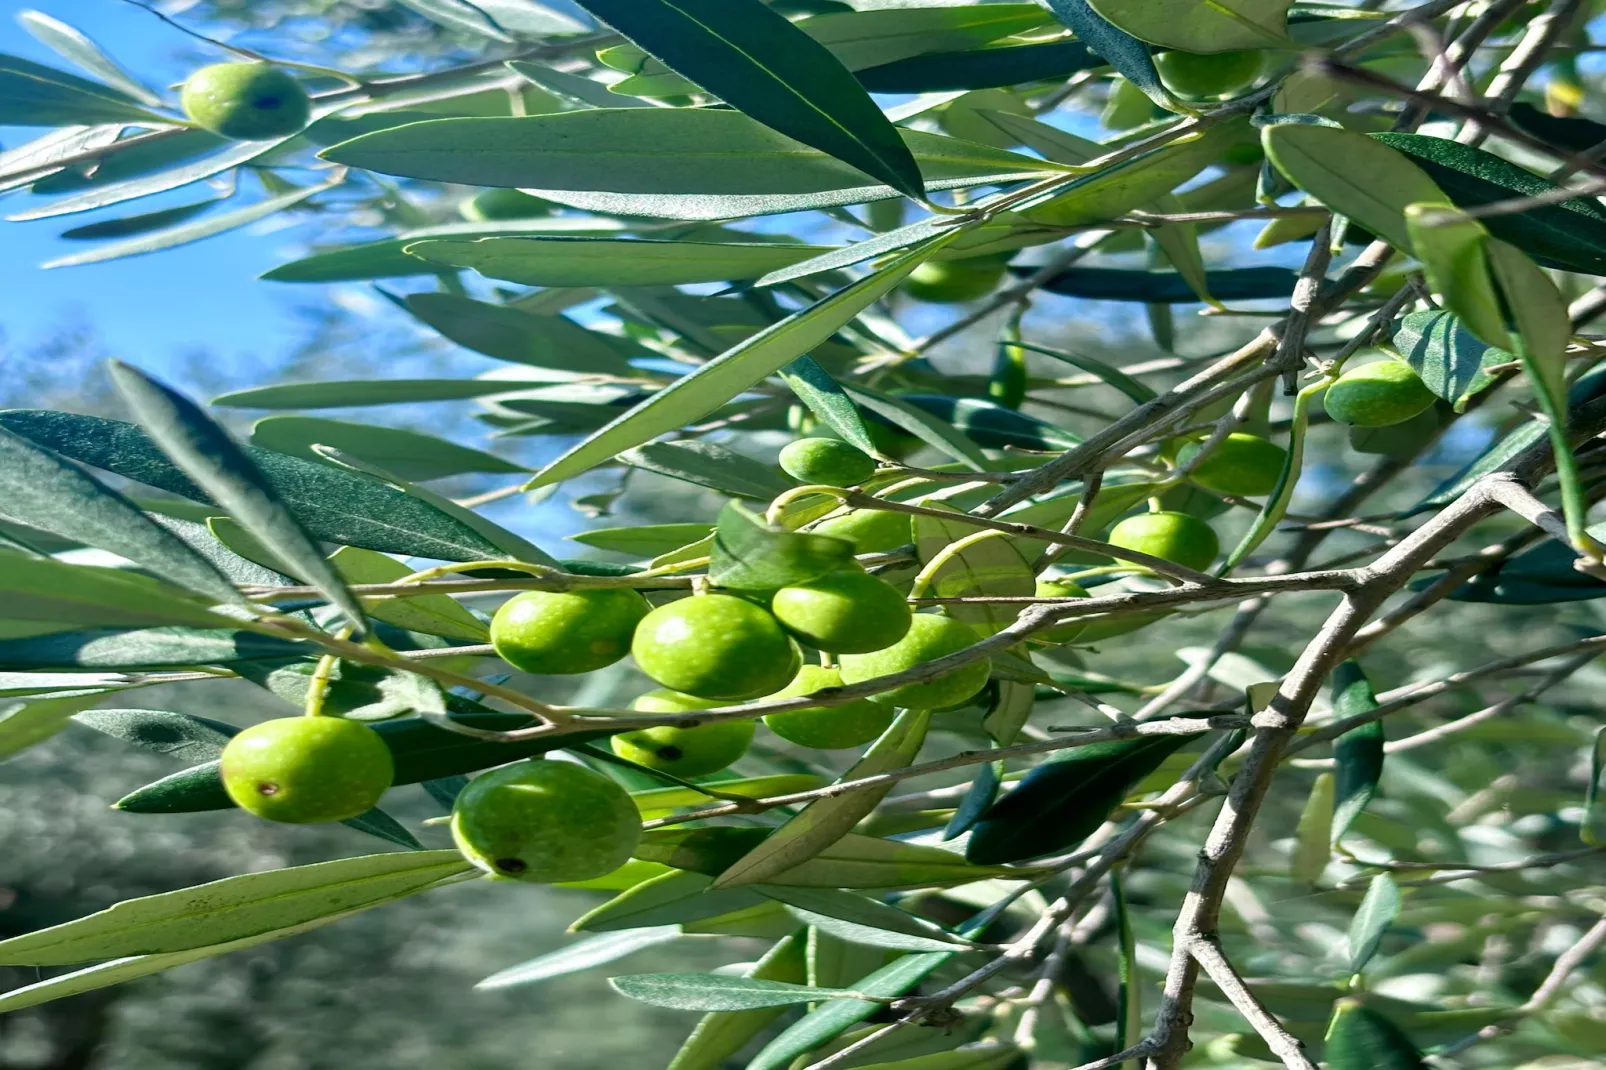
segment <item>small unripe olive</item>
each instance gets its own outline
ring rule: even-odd
[[[874,459],[849,443],[838,439],[814,437],[800,439],[790,443],[781,450],[779,460],[782,470],[804,484],[848,487],[862,484],[874,474],[876,466]]]
[[[1384,360],[1347,371],[1325,392],[1324,403],[1327,412],[1336,422],[1361,427],[1391,426],[1411,419],[1433,405],[1435,396],[1409,365],[1397,360]]]
[[[811,532],[843,539],[853,543],[857,554],[884,553],[912,543],[912,530],[909,514],[877,509],[854,509],[840,516],[830,518],[812,528]]]
[[[531,591],[518,594],[501,606],[492,620],[490,636],[498,655],[520,670],[537,674],[564,675],[590,672],[618,661],[629,651],[634,631],[651,607],[637,591],[624,588],[583,588],[564,592]]]
[[[1161,511],[1136,515],[1120,522],[1109,532],[1108,541],[1113,545],[1140,552],[1197,570],[1203,570],[1213,563],[1219,552],[1219,541],[1213,529],[1205,522],[1187,514]]]
[[[549,215],[554,211],[552,204],[542,199],[513,188],[491,188],[482,191],[463,203],[458,211],[466,221],[483,222],[524,219]]]
[[[753,720],[738,720],[691,727],[655,726],[616,735],[610,741],[615,754],[642,765],[686,778],[706,775],[728,767],[745,753],[754,736],[755,726]],[[706,700],[668,690],[657,690],[638,697],[631,705],[634,710],[651,713],[689,713],[719,705],[718,701]]]
[[[611,872],[627,862],[641,838],[640,814],[628,793],[610,778],[573,762],[541,759],[517,762],[477,776],[457,795],[450,827],[458,848],[471,863],[495,877],[538,883],[586,881]]]
[[[1188,476],[1194,483],[1216,493],[1241,497],[1257,497],[1271,493],[1276,488],[1288,452],[1283,447],[1258,436],[1236,432],[1228,435]],[[1177,461],[1184,466],[1199,454],[1203,442],[1190,442],[1179,451]]]
[[[852,684],[902,672],[969,647],[978,641],[979,636],[971,627],[950,617],[938,614],[920,613],[913,616],[908,633],[896,643],[884,649],[866,654],[844,655],[840,660],[842,681]],[[984,658],[950,671],[928,682],[903,685],[870,697],[877,703],[915,709],[935,709],[959,704],[973,697],[985,687],[991,670],[991,659]]]
[[[918,266],[902,284],[903,291],[921,301],[932,303],[964,303],[990,295],[1006,274],[1006,261],[997,257],[975,257],[959,260],[927,261]]]
[[[727,595],[712,594],[681,599],[651,610],[637,626],[631,648],[638,667],[655,681],[677,692],[712,699],[746,699],[774,692],[792,679],[801,661],[798,650],[772,615],[763,607],[745,599]]]
[[[840,570],[808,582],[778,589],[772,599],[770,610],[785,629],[815,648],[833,653],[864,653],[888,647],[903,637],[910,627],[911,612],[902,592],[858,568]]]
[[[1089,598],[1089,592],[1080,585],[1070,581],[1040,578],[1036,581],[1035,596],[1042,598]],[[1087,626],[1085,621],[1074,618],[1064,623],[1058,624],[1044,632],[1039,632],[1035,638],[1049,643],[1068,643],[1080,636]]]
[[[348,820],[373,808],[390,785],[395,772],[391,753],[381,736],[365,724],[330,716],[298,716],[268,720],[244,729],[227,743],[220,758],[220,772],[227,795],[242,809],[269,820],[291,823],[315,823]]]
[[[295,134],[307,125],[311,112],[310,98],[297,80],[282,69],[260,62],[214,64],[193,72],[183,85],[180,95],[183,111],[200,127],[227,138],[238,140],[266,140]]]
[[[1172,50],[1155,55],[1156,67],[1165,85],[1180,96],[1199,99],[1223,96],[1234,93],[1251,85],[1261,70],[1262,56],[1259,51],[1251,50],[1218,52],[1206,54]]]
[[[835,749],[857,747],[879,738],[895,717],[893,707],[863,699],[832,707],[814,707],[767,715],[764,724],[779,737],[798,745],[818,749]],[[773,699],[801,697],[831,687],[841,686],[843,682],[839,669],[805,665],[787,687],[766,698]]]

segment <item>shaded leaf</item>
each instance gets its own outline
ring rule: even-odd
[[[1014,862],[1072,848],[1098,828],[1113,813],[1134,785],[1159,767],[1169,755],[1198,736],[1160,735],[1129,740],[1097,743],[1071,750],[1064,756],[1035,767],[1009,793],[1000,798],[971,832],[965,858],[980,865]]]
[[[617,459],[628,465],[739,497],[767,501],[790,489],[793,484],[776,469],[716,443],[700,439],[649,443],[621,453]]]
[[[959,805],[943,831],[943,840],[952,840],[971,830],[992,806],[997,799],[1003,773],[1003,762],[986,762],[976,767],[977,771]],[[1032,685],[1024,685],[1025,691],[1034,692]]]
[[[185,221],[214,207],[219,203],[220,198],[210,198],[202,201],[116,219],[106,220],[80,226],[62,232],[58,237],[64,240],[96,240],[129,236],[166,228],[174,224]]]
[[[66,727],[75,714],[103,700],[109,692],[101,689],[64,691],[25,700],[0,702],[0,760],[52,737]]]
[[[433,379],[335,380],[292,383],[234,391],[214,398],[212,404],[223,407],[265,409],[302,409],[341,408],[469,399],[518,392],[523,388],[547,385],[541,380],[526,381],[482,378],[478,379]]]
[[[1394,346],[1435,394],[1447,401],[1459,412],[1464,411],[1468,400],[1492,384],[1493,378],[1484,368],[1516,359],[1511,353],[1482,342],[1463,326],[1452,313],[1441,310],[1410,312],[1396,324],[1392,340]]]
[[[1314,884],[1325,870],[1331,855],[1333,835],[1334,801],[1335,794],[1333,773],[1322,773],[1316,777],[1301,813],[1296,829],[1290,867],[1290,877],[1301,884]]]
[[[886,394],[853,384],[844,384],[844,389],[855,402],[869,412],[871,418],[915,436],[939,451],[977,471],[986,471],[990,466],[978,443],[968,436],[951,414],[958,411],[959,403],[953,399],[941,399],[935,407],[939,408],[952,401],[949,419],[910,398]],[[1019,416],[1010,410],[1001,410]]]
[[[704,920],[762,904],[766,901],[756,890],[744,888],[713,889],[711,875],[676,869],[647,879],[583,915],[571,924],[570,930],[580,932],[606,932]]]
[[[372,618],[415,632],[442,636],[471,643],[488,642],[488,627],[469,610],[447,595],[424,595],[410,598],[387,599],[369,604],[366,610]],[[341,577],[349,583],[358,585],[394,583],[412,574],[415,570],[387,555],[356,547],[343,547],[329,557],[330,563]]]
[[[939,927],[877,900],[834,889],[767,886],[759,889],[766,895],[785,903],[800,921],[837,939],[858,945],[908,951],[947,950],[964,942]]]
[[[1043,80],[1060,80],[1078,72],[1104,65],[1104,59],[1079,41],[1062,39],[1024,44],[1004,43],[979,49],[917,56],[856,71],[856,77],[867,90],[877,93],[923,93],[948,90],[971,90],[1015,85]]]
[[[526,467],[484,451],[460,445],[432,435],[395,428],[310,417],[278,416],[260,419],[252,428],[251,443],[257,447],[319,463],[326,463],[311,447],[314,443],[328,445],[370,461],[411,480],[431,480],[469,473],[511,474],[529,472]]]
[[[863,415],[843,387],[812,356],[804,355],[781,368],[779,375],[796,396],[827,426],[844,440],[873,456],[878,453]]]
[[[1218,0],[1178,3],[1161,0],[1090,0],[1092,6],[1117,26],[1143,40],[1154,44],[1201,53],[1288,46],[1288,15],[1292,0]]]
[[[830,247],[773,243],[724,243],[634,239],[535,237],[495,237],[466,241],[431,239],[408,245],[404,251],[436,264],[472,269],[484,276],[526,285],[556,287],[677,285],[754,278],[827,251]]]
[[[1426,1065],[1408,1036],[1387,1018],[1354,999],[1341,999],[1334,1004],[1333,1016],[1327,1030],[1325,1050],[1326,1063],[1333,1070],[1425,1070]]]
[[[1201,298],[1180,272],[1072,266],[1062,270],[1040,284],[1041,289],[1066,296],[1100,300],[1171,304],[1198,302]],[[1285,268],[1254,267],[1210,270],[1203,275],[1209,294],[1222,301],[1286,298],[1292,295],[1299,273]],[[1031,268],[1020,268],[1016,274],[1030,274]]]
[[[1171,98],[1161,84],[1148,47],[1142,42],[1110,21],[1086,0],[1047,0],[1049,8],[1059,20],[1074,31],[1077,39],[1095,54],[1103,58],[1131,83],[1139,88],[1152,100],[1163,105]]]
[[[1335,805],[1332,828],[1332,843],[1337,843],[1376,794],[1384,763],[1384,726],[1380,718],[1354,728],[1340,736],[1334,743],[1336,770]],[[1377,701],[1371,685],[1357,662],[1352,659],[1344,662],[1334,671],[1332,686],[1332,704],[1336,718],[1345,718],[1375,709]]]
[[[561,315],[538,315],[505,305],[496,305],[445,292],[427,292],[408,295],[405,302],[410,312],[454,343],[498,359],[580,374],[629,376],[636,374],[626,359],[628,342],[588,330]]]
[[[1398,916],[1401,904],[1401,892],[1394,879],[1385,873],[1372,878],[1362,902],[1352,919],[1348,934],[1348,969],[1351,974],[1360,974],[1379,948],[1383,936]]]

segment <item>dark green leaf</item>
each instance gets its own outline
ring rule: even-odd
[[[868,91],[879,93],[919,93],[1001,87],[1045,80],[1060,80],[1078,72],[1105,65],[1105,61],[1079,41],[1057,40],[1025,44],[1007,43],[973,50],[922,55],[857,71],[855,76]]]
[[[251,441],[254,446],[320,463],[327,463],[310,448],[313,444],[329,445],[382,466],[410,480],[432,480],[468,473],[512,474],[529,472],[528,468],[497,456],[432,436],[407,430],[310,417],[283,416],[266,418],[253,425]]]
[[[244,451],[279,497],[315,539],[398,554],[455,561],[480,560],[502,556],[500,549],[468,526],[417,499],[372,480],[318,464],[247,446]],[[143,431],[131,424],[89,416],[39,410],[0,411],[0,425],[66,457],[195,501],[212,501],[156,448]]]
[[[62,232],[59,237],[65,240],[95,240],[124,237],[149,233],[190,219],[216,206],[219,202],[217,198],[210,198],[203,201],[85,225]]]
[[[206,718],[164,710],[134,709],[96,709],[74,715],[73,721],[146,750],[187,762],[205,762],[218,758],[228,740],[239,731],[238,727]]]
[[[1581,840],[1592,846],[1606,846],[1606,727],[1597,730],[1590,749],[1590,760],[1583,815],[1580,827]]]
[[[1469,208],[1557,190],[1557,185],[1485,150],[1449,139],[1417,134],[1384,132],[1372,136],[1405,154],[1437,184],[1457,207]],[[1585,197],[1554,204],[1530,207],[1520,213],[1492,215],[1479,219],[1491,235],[1522,250],[1546,267],[1592,274],[1606,274],[1606,209]]]
[[[872,455],[878,453],[862,414],[843,388],[813,357],[805,355],[784,367],[778,375],[799,399],[823,422],[845,441]]]
[[[1353,999],[1343,999],[1334,1004],[1333,1016],[1326,1035],[1325,1061],[1330,1070],[1426,1070],[1426,1065],[1409,1037],[1388,1019]]]
[[[981,447],[1001,449],[1011,447],[1032,450],[1066,450],[1080,443],[1079,437],[1044,420],[980,399],[928,394],[900,394],[894,398],[952,425]]]
[[[964,943],[939,927],[877,900],[836,889],[760,885],[758,890],[786,905],[800,921],[836,939],[861,946],[907,951],[943,951]]]
[[[896,130],[840,61],[825,47],[757,0],[579,0],[581,5],[677,71],[743,113],[792,138],[835,156],[908,196],[920,199],[924,192],[921,172]]]
[[[391,749],[396,768],[394,784],[416,783],[489,768],[543,753],[560,745],[558,740],[541,740],[507,743],[484,741],[441,729],[418,717],[377,722],[373,727]],[[210,762],[188,768],[130,793],[116,804],[119,809],[137,813],[173,813],[228,809],[234,805],[223,789],[216,762]],[[530,725],[528,716],[487,712],[453,714],[466,725],[505,731]],[[608,733],[583,733],[562,737],[563,747],[602,737]]]
[[[596,109],[535,117],[444,119],[368,134],[325,151],[331,160],[390,174],[479,185],[516,187],[571,206],[606,213],[690,219],[719,219],[858,203],[897,195],[891,187],[870,185],[857,169],[771,130],[738,112],[713,109]],[[1041,160],[937,134],[903,131],[901,135],[933,190],[1038,177],[1056,167]]]
[[[641,974],[610,978],[609,983],[614,990],[629,998],[652,1005],[673,1009],[712,1012],[735,1011],[797,1004],[844,996],[843,990],[776,981],[716,974]]]
[[[0,125],[25,126],[66,126],[108,123],[145,123],[166,124],[169,120],[148,110],[120,90],[15,56],[0,55]]]
[[[166,529],[149,519],[136,505],[72,463],[13,432],[0,427],[0,494],[6,517],[54,535],[116,553],[184,587],[226,602],[244,601],[232,584],[211,564]]]
[[[972,830],[997,799],[1003,773],[1003,762],[988,762],[977,766],[977,773],[944,830],[942,839],[950,840]]]
[[[1161,84],[1147,45],[1113,24],[1091,6],[1087,0],[1047,0],[1050,9],[1060,21],[1073,30],[1078,40],[1095,54],[1101,57],[1154,101],[1163,105],[1169,100],[1169,95]]]
[[[955,417],[961,407],[957,399],[938,398],[933,402],[928,396],[923,405],[919,396],[890,395],[852,384],[844,384],[844,389],[857,404],[867,411],[872,419],[910,434],[975,471],[987,471],[990,465],[978,442],[967,434]],[[1014,416],[1021,415],[1008,410],[1003,410]],[[946,406],[949,415],[942,415]]]
[[[1103,361],[1072,352],[1045,347],[1019,341],[1018,347],[1056,358],[1094,375],[1113,388],[1121,392],[1134,401],[1141,404],[1156,397],[1157,393],[1151,388]]]
[[[756,891],[747,888],[713,889],[711,876],[678,869],[648,878],[583,915],[569,926],[572,932],[604,932],[635,929],[642,927],[702,921],[763,904],[766,900]]]
[[[883,1004],[859,999],[845,998],[828,1001],[785,1030],[766,1045],[747,1066],[747,1070],[778,1070],[789,1065],[793,1059],[829,1041],[847,1029],[871,1016]],[[896,997],[906,994],[935,970],[952,959],[954,952],[932,952],[904,956],[863,978],[852,987],[856,992],[883,997]]]
[[[234,621],[213,611],[211,599],[136,572],[106,567],[75,565],[55,559],[0,549],[0,610],[8,620],[60,625],[127,627],[178,625],[204,628],[229,627]]]
[[[504,305],[496,305],[445,292],[425,292],[407,296],[406,305],[409,311],[449,340],[467,348],[498,359],[579,374],[629,376],[636,374],[625,358],[632,347],[626,341],[588,330],[560,315],[537,315]]]
[[[434,238],[460,238],[464,239],[523,234],[615,234],[626,228],[618,221],[577,217],[442,224],[406,231],[397,237],[329,249],[283,264],[264,273],[261,278],[272,281],[304,283],[361,280],[439,274],[443,269],[403,252],[406,247],[419,241]]]
[[[363,609],[258,468],[231,438],[194,404],[171,389],[126,364],[114,360],[109,370],[120,394],[151,437],[173,462],[295,575],[317,588],[345,617],[356,636],[366,629]]]
[[[1094,744],[1069,751],[1065,756],[1037,766],[990,809],[972,831],[966,850],[966,859],[979,864],[1015,862],[1073,848],[1107,820],[1134,785],[1158,768],[1167,756],[1198,736],[1190,735],[1162,735]]]
[[[424,850],[423,844],[397,820],[385,811],[378,808],[374,808],[356,817],[344,820],[341,824],[393,844],[412,850]]]
[[[1338,738],[1333,746],[1336,768],[1335,808],[1332,829],[1332,842],[1337,843],[1376,794],[1384,763],[1384,729],[1382,720],[1378,719],[1352,729]],[[1336,717],[1345,718],[1376,709],[1377,703],[1371,684],[1357,662],[1352,659],[1344,662],[1334,671],[1332,703]]]
[[[1595,148],[1606,141],[1606,125],[1578,116],[1554,116],[1524,101],[1511,104],[1507,117],[1519,128],[1556,146],[1575,152],[1583,152]]]
[[[736,502],[729,502],[722,509],[716,530],[709,575],[715,585],[742,590],[767,591],[817,578],[846,564],[854,556],[853,543],[828,536],[788,531],[770,526],[758,515]]]
[[[648,443],[620,454],[618,460],[631,466],[707,487],[725,494],[767,502],[794,486],[779,471],[719,444],[699,439],[681,441]]]
[[[1176,272],[1073,266],[1064,269],[1040,284],[1040,288],[1061,295],[1097,300],[1174,304],[1197,303],[1200,299],[1182,274]],[[1207,271],[1205,275],[1207,288],[1211,295],[1222,301],[1285,298],[1292,294],[1298,273],[1285,268],[1255,267]],[[1015,270],[1018,275],[1029,275],[1033,269],[1025,266]]]

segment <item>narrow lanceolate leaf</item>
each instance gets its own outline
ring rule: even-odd
[[[246,938],[335,915],[424,888],[471,868],[456,851],[427,851],[364,856],[234,877],[172,892],[129,900],[81,919],[0,942],[0,962],[9,965],[63,965],[104,958],[185,951]]]
[[[313,585],[343,613],[356,634],[364,632],[363,609],[251,460],[218,425],[186,398],[126,364],[114,361],[109,368],[115,384],[142,425],[171,460],[286,566],[286,570]]]
[[[829,251],[830,247],[776,243],[726,243],[633,239],[504,237],[462,241],[435,239],[409,244],[405,252],[441,266],[472,269],[489,278],[545,287],[680,285],[754,278]]]
[[[1491,346],[1512,349],[1486,252],[1488,233],[1479,222],[1456,209],[1444,204],[1408,204],[1404,214],[1414,253],[1423,264],[1426,278],[1433,291],[1441,296],[1444,306],[1461,320],[1471,332]]]
[[[813,357],[805,355],[785,366],[779,373],[783,381],[808,408],[840,437],[867,453],[875,456],[878,452],[862,414],[843,388]]]
[[[630,376],[636,374],[626,359],[632,347],[623,340],[589,330],[560,315],[539,315],[510,306],[487,303],[447,292],[426,292],[408,295],[405,302],[408,311],[450,341],[496,359],[577,374]]]
[[[748,1065],[746,1070],[778,1070],[789,1065],[796,1057],[824,1044],[874,1014],[884,1003],[855,998],[829,1000],[788,1028],[766,1045]],[[863,978],[853,986],[857,993],[887,998],[900,996],[910,991],[935,970],[952,959],[955,952],[932,952],[904,956]]]
[[[419,597],[378,599],[367,609],[371,618],[413,631],[474,643],[488,642],[488,627],[460,603],[446,595],[424,595]],[[395,583],[413,574],[416,570],[387,555],[356,547],[343,547],[330,556],[329,562],[344,581],[354,585]]]
[[[497,972],[474,985],[476,990],[493,990],[527,985],[611,963],[643,949],[680,939],[681,933],[678,926],[655,926],[604,934],[584,938],[560,949]]]
[[[930,927],[930,934],[907,933],[849,921],[788,904],[789,912],[800,921],[810,926],[817,935],[862,949],[881,949],[911,952],[944,951],[963,944],[934,927]],[[784,892],[826,892],[826,889],[790,889],[780,888]],[[773,894],[766,887],[765,894]]]
[[[1292,45],[1287,36],[1289,0],[1110,0],[1090,0],[1093,7],[1120,28],[1140,39],[1157,45],[1205,53]]]
[[[757,0],[580,0],[581,5],[675,70],[745,114],[793,138],[835,156],[912,198],[924,196],[921,172],[892,125],[853,76],[828,49]]]
[[[1405,220],[1405,208],[1412,203],[1447,203],[1449,199],[1433,180],[1404,154],[1360,133],[1318,124],[1284,123],[1264,126],[1261,139],[1269,160],[1291,181],[1334,212],[1345,216],[1407,253],[1413,247]]]
[[[1325,1064],[1332,1070],[1427,1070],[1421,1054],[1407,1035],[1388,1019],[1354,999],[1342,999],[1336,1002],[1325,1040]]]
[[[233,586],[214,566],[166,529],[149,519],[136,505],[76,465],[10,431],[0,428],[0,496],[6,516],[34,528],[118,554],[185,588],[228,602],[244,601]]]
[[[937,412],[908,398],[902,398],[859,386],[845,384],[844,389],[855,402],[871,413],[883,423],[906,431],[975,471],[985,471],[990,467],[988,459],[977,441],[962,430],[952,412],[945,414]]]
[[[876,899],[838,889],[769,885],[760,889],[765,895],[784,903],[811,925],[818,926],[823,919],[832,935],[855,942],[867,942],[872,932],[878,938],[896,938],[961,946],[966,942],[930,922]],[[905,950],[942,950],[934,946],[899,948]],[[892,947],[896,945],[882,943],[872,945]]]
[[[1606,846],[1606,726],[1596,731],[1591,750],[1589,777],[1585,797],[1585,811],[1581,826],[1581,839],[1591,846]]]
[[[752,978],[727,976],[716,974],[640,974],[610,978],[610,986],[626,997],[652,1005],[674,1009],[712,1012],[744,1010],[797,1004],[841,997],[846,994],[843,990]]]
[[[755,334],[653,396],[603,428],[544,468],[527,486],[531,489],[568,479],[625,450],[699,419],[819,345],[903,280],[916,266],[954,236],[940,237],[900,257],[882,269]]]
[[[305,529],[316,539],[405,555],[459,561],[481,560],[498,555],[497,546],[448,514],[381,483],[331,467],[248,446],[244,450]],[[193,501],[213,505],[204,491],[167,459],[140,427],[119,421],[69,413],[38,410],[0,411],[0,426],[66,457]]]
[[[1524,360],[1524,369],[1549,396],[1557,412],[1565,413],[1567,387],[1565,379],[1566,352],[1572,333],[1566,301],[1552,280],[1520,250],[1502,241],[1492,239],[1486,242],[1490,268],[1511,315],[1521,348],[1518,356]]]
[[[431,480],[469,473],[513,474],[529,472],[527,467],[489,453],[416,431],[312,417],[276,416],[257,421],[252,430],[251,444],[263,448],[321,463],[323,459],[310,448],[316,444],[331,446],[365,459],[410,480]]]
[[[232,628],[239,622],[211,610],[213,600],[166,582],[131,571],[104,567],[77,565],[0,548],[0,610],[8,620],[117,628],[177,625],[198,628]]]
[[[718,791],[756,799],[805,791],[824,786],[826,779],[815,774],[802,773],[772,775],[719,782]],[[708,804],[710,796],[693,788],[667,787],[631,792],[632,799],[644,814],[659,811],[667,811],[682,807]]]
[[[712,581],[720,586],[739,590],[774,591],[782,587],[815,579],[848,564],[853,558],[853,545],[845,540],[823,535],[789,531],[770,526],[758,515],[737,502],[729,502],[722,508],[711,555],[709,574]]]
[[[41,268],[54,268],[96,263],[154,252],[187,244],[242,227],[286,210],[342,183],[345,175],[341,174],[327,182],[301,188],[234,210],[133,237],[125,241],[97,247],[88,251],[57,258],[43,263]]]
[[[1385,873],[1374,877],[1362,902],[1352,920],[1348,935],[1349,958],[1348,968],[1351,975],[1360,974],[1379,948],[1382,938],[1399,913],[1401,905],[1401,892],[1394,879]]]
[[[90,38],[74,27],[38,10],[21,10],[16,20],[34,37],[90,74],[147,106],[160,106],[160,98],[103,52]]]
[[[719,1070],[754,1037],[784,1012],[784,1008],[775,1007],[741,1011],[714,1012],[703,1017],[665,1070]],[[773,947],[757,962],[747,976],[753,979],[801,984],[808,980],[804,935],[800,932],[788,936]]]
[[[1294,847],[1290,865],[1290,875],[1294,881],[1304,884],[1313,884],[1321,875],[1330,859],[1334,810],[1334,776],[1330,773],[1322,773],[1316,777],[1296,828]]]
[[[326,150],[322,155],[337,162],[404,177],[522,188],[550,200],[591,211],[682,219],[721,219],[857,203],[898,196],[891,186],[870,184],[859,170],[734,111],[691,108],[590,109],[533,117],[439,119],[366,134]],[[899,132],[919,165],[928,189],[946,189],[1038,177],[1059,168],[1042,160],[964,140],[914,131]],[[368,277],[376,269],[404,275],[429,269],[423,261],[403,256],[392,239],[306,261],[292,273],[296,279]],[[488,233],[518,231],[514,224],[458,226]],[[529,230],[554,230],[556,220]],[[414,238],[452,236],[418,232]]]
[[[1112,22],[1085,0],[1047,0],[1049,8],[1059,20],[1075,32],[1077,40],[1106,61],[1153,100],[1164,105],[1172,99],[1161,83],[1148,48],[1144,43]]]
[[[1336,769],[1335,803],[1332,826],[1332,842],[1336,845],[1376,794],[1384,763],[1384,727],[1380,718],[1355,728],[1336,739],[1334,746]],[[1348,660],[1335,669],[1332,686],[1335,717],[1344,718],[1376,709],[1377,703],[1372,686],[1357,662]]]
[[[756,890],[745,888],[713,889],[711,876],[678,869],[648,878],[583,915],[570,925],[571,932],[608,932],[699,921],[760,905],[767,901]]]
[[[980,865],[1015,862],[1071,848],[1096,830],[1117,808],[1133,785],[1157,769],[1166,757],[1197,736],[1163,735],[1095,744],[1073,749],[1065,757],[1037,766],[989,810],[985,818],[972,830],[965,858]]]
[[[620,454],[618,460],[631,466],[714,489],[723,493],[767,502],[793,486],[778,470],[717,443],[699,439],[681,441],[649,443]]]
[[[718,877],[714,885],[722,887],[760,883],[777,876],[814,857],[821,850],[840,839],[885,798],[893,784],[862,788],[836,796],[816,799]],[[842,781],[854,781],[910,765],[923,743],[933,714],[928,710],[903,710],[888,729],[842,777]]]
[[[11,55],[0,55],[0,124],[24,126],[86,126],[110,123],[164,125],[172,121],[148,110],[132,97],[112,87],[81,78],[68,72]]]
[[[22,701],[0,700],[0,761],[55,735],[67,726],[74,715],[106,698],[110,691],[100,689],[61,692]]]

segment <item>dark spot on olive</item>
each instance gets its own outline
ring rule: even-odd
[[[280,786],[273,782],[259,782],[256,788],[258,794],[265,796],[270,796],[278,794],[280,790]]]
[[[273,109],[279,107],[282,103],[281,98],[273,95],[257,97],[254,102],[255,106],[262,109]]]
[[[497,859],[494,864],[495,868],[503,872],[513,874],[521,873],[527,870],[528,865],[524,860],[517,858]]]
[[[682,758],[684,753],[681,748],[674,746],[665,746],[658,749],[656,753],[662,759],[666,761],[676,761]]]

